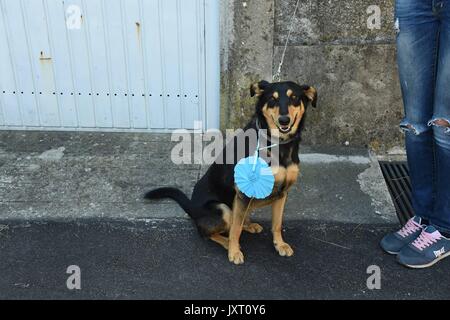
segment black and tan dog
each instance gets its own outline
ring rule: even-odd
[[[243,131],[266,129],[268,140],[275,138],[280,141],[279,150],[279,163],[275,168],[272,163],[271,168],[275,176],[275,186],[271,196],[263,200],[250,200],[238,191],[234,181],[234,166],[240,159],[235,155],[232,164],[224,164],[214,163],[203,177],[196,183],[191,200],[180,190],[172,188],[163,188],[151,191],[145,195],[146,199],[155,199],[170,198],[178,202],[181,207],[190,215],[195,222],[200,234],[218,243],[228,250],[229,261],[241,265],[244,261],[244,256],[240,249],[239,240],[243,230],[252,233],[261,233],[262,227],[258,224],[252,223],[245,213],[266,206],[272,205],[272,228],[274,245],[280,256],[293,256],[293,249],[282,238],[282,223],[283,213],[289,189],[297,180],[299,173],[299,145],[305,118],[305,112],[309,104],[316,107],[317,95],[316,90],[309,86],[301,86],[292,82],[271,83],[263,81],[251,86],[251,97],[257,96],[256,113]],[[255,148],[248,143],[245,147],[245,157],[253,155]],[[227,160],[226,152],[231,152],[226,147],[222,155]],[[272,145],[269,140],[267,145]],[[237,151],[235,146],[232,151]]]

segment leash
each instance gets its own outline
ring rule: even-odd
[[[287,50],[292,32],[293,32],[294,22],[299,6],[301,0],[297,0],[296,6],[293,14],[291,18],[290,26],[289,31],[283,51],[280,63],[278,69],[276,73],[273,77],[272,82],[277,82],[281,81],[281,75],[282,69],[286,55]],[[256,169],[257,162],[257,158],[259,155],[259,151],[265,150],[288,144],[294,141],[299,137],[296,136],[294,137],[269,146],[260,148],[261,129],[258,117],[256,120],[256,125],[258,132],[258,140],[256,149],[255,154],[255,162],[253,167],[253,171],[257,170]],[[244,214],[243,220],[241,226],[241,230],[244,225],[251,208],[251,206],[255,198],[251,198],[246,210]],[[270,141],[269,137],[266,134],[264,138],[268,141]]]
[[[279,66],[277,72],[273,77],[272,82],[280,82],[281,80],[281,75],[282,69],[286,55],[287,50],[291,35],[293,31],[294,25],[294,21],[299,7],[300,1],[301,0],[297,0],[296,6],[293,15],[291,19],[291,23],[287,39],[284,48]]]
[[[260,148],[260,131],[258,128],[258,134],[256,150],[254,156],[255,161],[254,162],[253,168],[252,169],[254,173],[256,170],[259,154],[259,151],[264,150],[269,148],[265,147],[267,148]],[[242,229],[245,223],[245,221],[250,212],[251,206],[253,202],[255,199],[256,198],[252,197],[245,211],[242,223],[240,227]],[[270,147],[273,147],[277,145],[274,145]]]
[[[262,135],[258,119],[256,119],[256,124],[258,132],[258,137],[256,149],[254,156],[255,161],[254,162],[253,168],[252,168],[254,173],[256,170],[259,154],[260,151],[265,150],[289,143],[293,141],[294,141],[294,139],[290,139],[286,141],[280,143],[269,145],[271,146],[263,147],[261,149],[260,145],[261,135]],[[242,229],[248,216],[250,212],[251,207],[255,199],[256,198],[252,197],[248,205],[244,214],[243,219],[241,226],[241,230]]]
[[[242,230],[245,223],[245,221],[250,212],[251,206],[255,198],[251,198],[248,206],[247,207],[246,212],[245,212],[241,226],[241,230]]]

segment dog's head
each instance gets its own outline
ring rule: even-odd
[[[317,92],[315,88],[305,85],[299,85],[293,82],[270,83],[266,81],[261,81],[252,85],[250,90],[252,97],[258,96],[257,110],[256,111],[258,116],[264,119],[267,124],[267,129],[270,130],[271,134],[277,136],[281,139],[284,140],[296,135],[301,126],[306,110],[309,105],[316,107],[317,99]]]

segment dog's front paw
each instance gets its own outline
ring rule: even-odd
[[[263,231],[263,227],[260,225],[256,223],[252,223],[244,227],[245,231],[246,231],[253,234],[258,234],[262,232]]]
[[[244,263],[244,257],[243,253],[239,250],[235,251],[230,251],[228,257],[229,255],[229,261],[237,265],[240,265]]]
[[[286,243],[283,243],[279,244],[275,244],[275,247],[280,256],[285,257],[290,257],[294,255],[294,252],[290,245]]]

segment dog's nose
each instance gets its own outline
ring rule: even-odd
[[[280,125],[285,126],[290,124],[291,120],[289,116],[280,116],[278,120]]]

